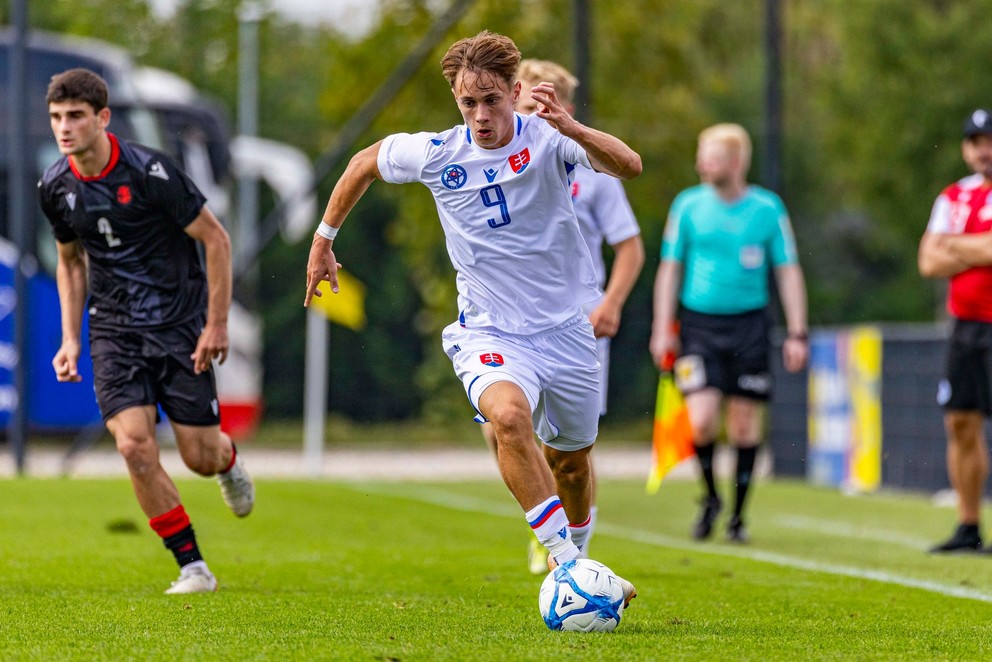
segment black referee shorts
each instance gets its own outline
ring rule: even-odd
[[[104,421],[124,409],[135,406],[160,405],[170,420],[184,425],[209,426],[220,424],[219,407],[213,369],[198,375],[194,373],[193,353],[204,323],[202,316],[192,320],[172,327],[143,331],[139,333],[90,329],[90,339],[96,397]]]
[[[992,348],[992,323],[978,321],[956,320],[952,332],[948,347],[945,376],[938,389],[938,404],[946,411],[979,411],[988,416],[992,415],[992,396],[990,396],[990,376],[989,361]]]
[[[772,379],[770,371],[770,341],[771,319],[766,309],[728,315],[714,315],[701,313],[683,308],[679,313],[681,353],[674,366],[676,384],[683,393],[690,393],[708,387],[716,388],[726,395],[738,396],[766,402],[772,394]]]

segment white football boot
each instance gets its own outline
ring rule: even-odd
[[[238,454],[234,464],[228,472],[217,474],[217,481],[220,486],[223,499],[226,504],[237,517],[246,517],[252,511],[254,500],[254,487],[251,477],[244,468],[240,454]]]
[[[165,591],[166,594],[179,594],[208,593],[217,591],[219,583],[203,561],[197,561],[182,568],[179,578],[171,584],[170,588]]]

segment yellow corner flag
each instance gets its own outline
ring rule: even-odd
[[[364,305],[365,293],[365,285],[339,268],[337,275],[340,291],[336,294],[331,291],[327,281],[322,281],[317,288],[322,293],[320,297],[314,296],[311,300],[312,307],[324,314],[328,320],[356,331],[361,330],[366,324],[366,318]]]
[[[695,454],[692,438],[692,432],[687,409],[681,394],[676,385],[671,370],[661,372],[658,386],[653,429],[651,471],[645,488],[650,495],[656,493],[665,475],[679,463]]]

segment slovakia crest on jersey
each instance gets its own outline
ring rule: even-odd
[[[528,148],[526,148],[518,153],[510,156],[508,159],[509,164],[514,173],[518,174],[524,171],[530,162],[530,157]]]
[[[492,352],[484,353],[479,356],[481,362],[485,365],[491,367],[499,367],[504,364],[504,360],[501,354]]]
[[[444,168],[441,177],[441,181],[444,186],[451,190],[456,190],[464,186],[467,180],[467,172],[463,166],[456,164],[450,164]]]

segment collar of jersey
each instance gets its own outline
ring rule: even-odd
[[[111,154],[107,164],[100,173],[94,176],[83,176],[76,168],[72,158],[68,158],[69,165],[76,178],[82,181],[94,181],[99,180],[107,176],[111,170],[115,167],[119,159],[120,150],[118,140],[114,134],[108,132],[107,135],[111,144]]]

